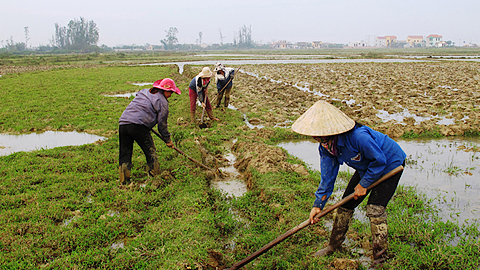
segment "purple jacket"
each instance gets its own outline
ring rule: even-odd
[[[127,107],[122,114],[119,120],[119,125],[134,124],[143,125],[150,129],[152,129],[158,123],[158,130],[161,135],[164,142],[166,143],[170,142],[170,134],[168,130],[167,121],[169,110],[168,101],[162,93],[151,94],[148,89],[141,89],[136,95],[136,96]]]

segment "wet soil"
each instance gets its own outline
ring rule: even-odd
[[[231,104],[242,112],[255,115],[256,123],[267,127],[280,126],[288,126],[320,98],[337,106],[349,116],[394,138],[402,136],[406,132],[422,133],[428,131],[436,131],[445,136],[461,135],[471,131],[480,132],[480,62],[448,62],[428,63],[365,63],[333,64],[251,65],[242,67],[245,73],[240,73],[235,80]],[[391,115],[403,113],[405,117],[385,121],[380,117],[382,112]],[[438,121],[450,119],[445,125]]]

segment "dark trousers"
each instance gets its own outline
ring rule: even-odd
[[[229,88],[225,88],[222,92],[218,92],[217,95],[217,101],[216,108],[219,108],[221,104],[224,94],[225,96],[224,106],[227,107],[228,107],[230,98],[230,92],[232,88],[233,87],[227,87]]]
[[[144,153],[146,158],[147,164],[150,165],[154,164],[158,159],[155,146],[150,131],[147,127],[143,125],[132,124],[120,125],[119,128],[119,167],[124,163],[132,165],[133,144],[134,140],[140,146]]]
[[[343,205],[342,207],[352,210],[354,209],[370,194],[367,204],[378,205],[386,207],[389,202],[393,196],[397,187],[402,174],[403,170],[398,173],[385,180],[381,183],[373,188],[367,191],[366,195],[358,198],[358,200],[352,199]],[[342,198],[344,198],[353,193],[355,188],[361,180],[358,172],[355,172],[350,180]],[[405,166],[405,161],[402,165]]]

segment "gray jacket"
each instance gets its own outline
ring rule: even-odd
[[[158,123],[158,130],[161,135],[164,142],[166,143],[170,142],[170,135],[167,122],[169,111],[168,101],[160,91],[154,94],[149,92],[149,89],[141,89],[136,95],[136,96],[127,107],[122,114],[119,120],[119,125],[134,124],[144,125],[151,130]]]

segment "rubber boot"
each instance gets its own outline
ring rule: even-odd
[[[224,104],[225,108],[228,108],[229,104],[229,102],[230,98],[228,97],[226,97],[225,100]]]
[[[337,211],[333,226],[329,244],[327,247],[316,252],[314,256],[326,256],[330,255],[335,251],[339,249],[345,239],[346,232],[348,231],[349,225],[353,215],[354,210],[350,210],[342,207],[338,207],[336,211]]]
[[[158,161],[155,161],[155,162],[151,164],[147,164],[147,168],[148,174],[152,177],[156,177],[154,176],[161,174],[160,165]]]
[[[211,120],[215,121],[219,121],[219,119],[215,117],[214,118],[213,111],[211,110],[207,110],[209,109],[206,110],[207,114]]]
[[[131,181],[131,164],[127,163],[123,163],[119,168],[120,184],[125,185],[129,184]]]
[[[378,205],[372,205],[368,204],[366,208],[366,215],[369,217],[370,221],[372,237],[372,245],[373,261],[372,266],[376,266],[382,263],[388,259],[387,251],[388,247],[388,236],[387,215],[385,207]]]
[[[195,124],[195,119],[196,115],[195,117],[195,111],[192,111],[190,112],[191,116],[191,123],[194,124]]]
[[[216,108],[219,108],[221,104],[221,102],[223,98],[223,92],[222,94],[218,93],[217,96]]]

